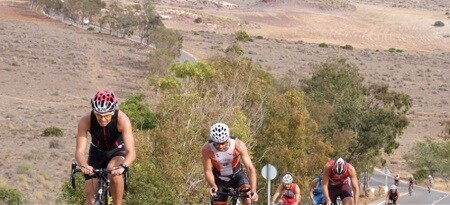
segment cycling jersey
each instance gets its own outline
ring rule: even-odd
[[[315,179],[316,183],[316,186],[313,191],[313,201],[315,205],[323,202],[324,200],[324,196],[323,194],[321,181],[321,177]]]
[[[283,201],[283,204],[290,205],[295,203],[296,202],[295,193],[299,191],[297,189],[296,191],[297,184],[293,183],[292,183],[290,188],[287,189],[283,187],[282,192],[281,190],[281,195],[280,200]]]
[[[233,136],[229,140],[229,146],[227,150],[223,152],[216,149],[213,142],[211,140],[209,143],[210,148],[213,154],[211,160],[213,167],[213,171],[214,175],[222,180],[227,181],[231,180],[235,174],[242,170],[242,166],[240,162],[240,156],[236,148],[236,140]]]
[[[106,127],[102,127],[98,122],[93,111],[91,112],[90,121],[90,127],[89,132],[91,135],[92,141],[92,145],[93,145],[100,150],[104,151],[108,151],[117,147],[123,143],[122,133],[118,131],[117,124],[118,126],[118,115],[119,111],[117,109],[111,119],[110,123],[108,123]]]

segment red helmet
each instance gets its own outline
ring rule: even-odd
[[[105,113],[114,111],[116,108],[118,101],[113,91],[109,90],[99,90],[93,97],[91,100],[92,109],[96,112],[101,113]]]

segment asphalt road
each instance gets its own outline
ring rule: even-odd
[[[450,193],[432,189],[429,194],[426,187],[422,187],[415,185],[413,192],[411,196],[408,195],[408,183],[404,181],[400,181],[399,186],[400,197],[397,204],[428,205],[450,205]],[[385,186],[386,176],[383,172],[379,170],[375,170],[370,180],[369,185],[373,187]],[[387,185],[390,186],[394,183],[393,177],[387,176]],[[384,205],[386,201],[382,200],[378,200],[370,204],[377,205]]]

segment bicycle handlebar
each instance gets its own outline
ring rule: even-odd
[[[75,161],[72,161],[71,178],[72,187],[75,189],[76,188],[75,181],[75,175],[77,172],[81,172],[81,169],[82,167],[78,165]],[[128,188],[128,186],[129,168],[127,167],[125,168],[124,166],[124,172],[122,173],[124,176],[124,186],[126,192]],[[102,168],[98,169],[94,169],[93,172],[95,174],[99,174],[106,173],[110,174],[112,170],[108,170],[107,168]]]

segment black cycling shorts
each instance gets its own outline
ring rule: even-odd
[[[110,162],[113,157],[120,156],[125,157],[126,153],[123,147],[119,149],[114,149],[110,151],[104,151],[99,149],[91,144],[89,151],[88,160],[88,164],[94,168],[94,169],[107,168],[108,163]],[[94,175],[84,175],[85,179],[86,180],[98,177]]]
[[[224,181],[217,177],[215,177],[215,181],[217,186],[218,186],[218,192],[226,192],[226,188],[231,187],[235,189],[237,189],[243,185],[247,183],[249,188],[250,186],[250,181],[248,177],[244,171],[238,171],[240,172],[236,173],[234,177],[229,181]],[[213,198],[215,202],[227,201],[228,197],[227,195],[221,194],[217,194],[217,196]]]

